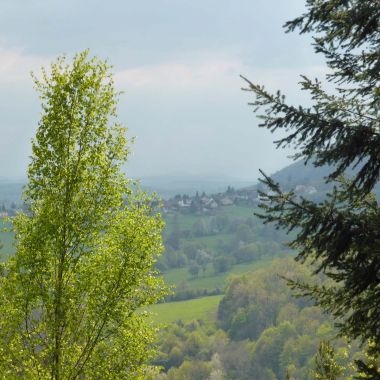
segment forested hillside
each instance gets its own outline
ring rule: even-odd
[[[255,215],[259,200],[256,188],[233,189],[229,186],[226,191],[215,194],[178,195],[163,201],[160,211],[165,219],[164,238],[165,251],[155,264],[163,274],[167,283],[172,286],[172,290],[163,303],[150,307],[154,321],[164,326],[159,335],[157,356],[152,363],[163,368],[157,379],[187,380],[236,379],[283,380],[288,375],[297,380],[314,379],[313,370],[320,340],[333,340],[335,335],[332,320],[306,298],[294,298],[283,277],[312,281],[311,270],[297,264],[293,260],[293,251],[286,246],[289,236],[269,225],[264,225]],[[321,181],[324,171],[316,175],[301,163],[296,163],[276,173],[274,177],[280,180],[291,177],[290,186],[299,185],[300,195],[311,196],[322,193]],[[346,366],[358,349],[355,345],[348,352],[346,341],[336,341],[338,361]],[[1,239],[4,244],[3,253],[7,255],[13,253],[11,232],[2,232]],[[319,190],[312,194],[304,194],[308,187],[313,186]],[[321,283],[324,279],[320,276],[317,281]]]
[[[285,380],[287,375],[292,379],[314,379],[315,358],[320,341],[334,339],[335,333],[331,319],[326,315],[309,300],[304,298],[294,298],[285,282],[279,275],[310,281],[312,277],[310,270],[295,263],[293,259],[276,259],[265,268],[239,275],[232,276],[217,309],[213,314],[204,314],[204,318],[177,320],[161,331],[159,343],[159,354],[154,363],[163,367],[163,372],[157,379],[185,380],[227,379],[246,380],[255,379],[266,380]],[[351,345],[350,350],[343,340],[335,341],[337,362],[345,368],[356,357],[357,347]],[[349,369],[344,374],[348,379]],[[319,277],[318,282],[324,281]]]

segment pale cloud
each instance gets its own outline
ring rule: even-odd
[[[116,73],[115,80],[118,85],[143,89],[150,88],[154,89],[158,88],[165,89],[189,89],[209,87],[221,82],[229,81],[233,78],[237,77],[241,71],[243,66],[239,60],[227,58],[223,60],[219,59],[211,59],[187,63],[172,63],[170,62],[156,65],[131,68],[124,69]]]
[[[326,66],[316,65],[300,67],[295,64],[295,67],[273,68],[253,67],[246,64],[236,56],[224,57],[216,53],[215,57],[209,56],[203,59],[197,59],[193,61],[176,63],[169,62],[154,65],[129,68],[117,71],[115,75],[115,82],[119,88],[127,91],[134,90],[141,91],[148,97],[150,93],[155,94],[160,91],[160,97],[169,97],[174,99],[193,97],[194,102],[197,97],[210,97],[230,93],[236,96],[236,92],[242,87],[246,87],[247,83],[239,77],[242,75],[257,84],[264,85],[270,91],[276,91],[280,89],[284,94],[288,94],[291,100],[302,102],[305,94],[300,92],[300,87],[296,85],[301,79],[300,74],[305,75],[310,78],[318,78],[323,81],[327,71]]]
[[[8,48],[0,45],[0,83],[7,84],[17,83],[18,84],[26,81],[30,82],[30,74],[32,71],[38,73],[43,66],[48,66],[50,60],[46,57],[35,55],[26,54],[22,48]]]

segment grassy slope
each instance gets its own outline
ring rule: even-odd
[[[179,320],[186,322],[193,320],[201,319],[208,324],[213,324],[215,320],[218,306],[223,295],[205,297],[183,301],[160,304],[152,306],[149,310],[153,312],[155,322],[166,324]],[[235,265],[229,272],[218,275],[211,275],[195,279],[186,280],[188,289],[208,289],[223,288],[228,283],[228,278],[234,275],[256,270],[269,265],[273,259],[269,257],[259,261],[246,264]],[[180,285],[183,280],[188,278],[187,268],[181,268],[172,270],[164,275],[166,282],[173,285]]]
[[[186,322],[200,319],[208,323],[212,323],[216,317],[217,308],[222,297],[222,295],[217,295],[184,301],[154,305],[149,308],[149,311],[153,313],[155,322],[164,324],[168,324],[178,320],[181,320]]]
[[[253,210],[249,208],[236,206],[229,206],[227,207],[223,207],[218,213],[221,215],[226,215],[232,218],[247,218],[253,215]],[[226,241],[232,238],[233,234],[219,234],[219,235],[196,238],[191,239],[192,242],[197,242],[205,244],[209,249],[215,249],[220,239]],[[199,218],[212,218],[209,216],[183,215],[179,214],[177,218],[177,222],[180,230],[190,230],[195,221],[199,220]],[[0,231],[0,241],[4,246],[0,253],[8,255],[14,253],[13,240],[13,234],[9,232],[4,232]],[[166,225],[165,229],[169,232],[172,230],[173,222],[173,215],[167,215]],[[0,228],[4,227],[1,219],[0,218]]]
[[[259,210],[260,209],[255,209],[248,207],[244,207],[232,205],[230,206],[222,207],[220,211],[220,215],[225,215],[233,219],[234,218],[245,218],[254,217],[254,212]]]
[[[261,260],[244,264],[234,265],[228,272],[220,274],[215,274],[211,265],[208,266],[205,273],[200,273],[199,278],[192,278],[188,272],[188,268],[180,268],[170,270],[163,275],[167,284],[179,287],[184,286],[188,289],[207,289],[211,290],[217,288],[223,289],[227,284],[229,276],[236,274],[253,271],[270,264],[272,257],[267,257]],[[217,308],[222,296],[210,296],[192,300],[155,305],[151,310],[158,316],[154,319],[160,323],[169,323],[179,319],[186,321],[197,319],[202,319],[211,324],[215,317]],[[249,208],[235,206],[223,207],[219,212],[232,218],[247,218],[253,215],[253,210]],[[219,235],[194,238],[190,241],[202,243],[210,249],[214,250],[219,240],[227,241],[234,236],[231,234],[219,234]],[[9,232],[0,232],[0,240],[4,247],[0,252],[2,256],[7,256],[14,253],[13,240],[13,233]],[[201,217],[190,215],[178,215],[177,222],[181,230],[190,229],[195,221]],[[173,221],[173,217],[169,215],[166,228],[171,228]],[[203,218],[209,218],[208,215]]]
[[[212,324],[215,322],[218,305],[223,296],[222,295],[199,298],[185,301],[173,302],[155,305],[149,309],[155,313],[154,321],[165,324],[180,320],[187,322],[197,319],[201,319],[207,324]],[[187,268],[174,269],[164,274],[164,278],[168,284],[175,285],[180,287],[182,282],[185,280],[187,289],[207,289],[224,288],[227,284],[229,277],[239,274],[248,272],[252,272],[265,266],[269,266],[273,259],[271,256],[258,261],[245,264],[241,264],[233,266],[230,271],[223,274],[217,275],[212,274],[210,267],[203,277],[193,279],[189,278],[188,272]]]
[[[224,288],[227,283],[228,278],[232,275],[246,272],[250,272],[263,267],[269,265],[273,259],[272,257],[266,257],[261,260],[243,264],[234,265],[227,273],[217,274],[214,273],[211,264],[203,275],[201,272],[198,278],[192,278],[188,272],[188,267],[169,270],[163,275],[167,284],[179,287],[185,282],[188,289],[207,289],[211,290],[217,288]]]
[[[226,215],[232,219],[237,218],[245,218],[254,217],[254,213],[257,209],[246,207],[232,205],[230,206],[222,207],[220,210],[216,211],[215,215]],[[177,214],[176,219],[176,223],[180,230],[190,230],[195,222],[200,219],[204,219],[206,220],[214,216],[208,215],[199,216],[191,214]],[[165,228],[168,233],[172,231],[174,219],[174,214],[169,214],[165,216],[166,225]]]
[[[170,270],[163,274],[167,284],[172,285],[178,288],[184,287],[187,289],[207,289],[211,290],[217,288],[223,289],[227,285],[229,277],[246,272],[251,272],[263,267],[270,265],[274,257],[269,256],[260,260],[244,264],[234,265],[228,272],[216,275],[213,271],[212,265],[208,265],[206,272],[201,274],[196,278],[192,278],[188,272],[188,268],[179,268]],[[213,323],[215,319],[217,308],[220,301],[223,296],[213,296],[190,300],[156,305],[151,309],[157,314],[155,320],[162,323],[169,323],[179,319],[185,321],[189,321],[195,319],[202,319],[207,323]],[[254,217],[254,210],[246,207],[232,206],[227,206],[218,211],[218,215],[225,215],[232,219],[237,218],[245,219],[250,217]],[[198,242],[203,244],[213,251],[216,249],[219,240],[227,241],[233,238],[233,234],[218,234],[218,235],[195,238],[190,239],[191,242]],[[208,219],[211,216],[203,216],[185,215],[177,214],[177,222],[180,230],[190,229],[195,221],[200,218]],[[171,231],[173,224],[173,216],[168,216],[166,227],[167,231]]]

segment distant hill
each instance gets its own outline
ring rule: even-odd
[[[325,183],[325,180],[330,173],[334,170],[334,166],[328,166],[316,167],[310,162],[305,166],[305,161],[300,160],[276,172],[271,176],[276,182],[280,183],[283,189],[288,190],[297,188],[297,186],[303,186],[314,187],[317,191],[311,198],[316,201],[322,200],[327,191],[331,190],[334,184],[335,183]],[[354,177],[359,168],[351,169],[349,168],[346,172],[345,176],[348,178]],[[373,192],[375,193],[378,199],[380,199],[380,182],[374,188]]]
[[[252,185],[252,181],[243,180],[225,177],[207,176],[192,176],[186,177],[181,175],[179,176],[142,177],[140,181],[142,188],[150,192],[155,192],[160,196],[165,199],[171,198],[178,194],[196,195],[196,191],[200,193],[204,192],[209,194],[221,192],[225,191],[229,185],[237,189]]]
[[[182,194],[195,195],[196,192],[209,194],[224,193],[229,185],[236,190],[243,189],[256,189],[257,185],[256,180],[249,181],[227,177],[211,176],[199,176],[170,175],[166,176],[146,177],[140,178],[140,184],[143,189],[149,192],[155,192],[161,197],[165,199],[171,198],[178,194]],[[280,183],[285,190],[294,189],[298,186],[303,186],[314,187],[317,191],[319,197],[331,188],[333,184],[326,184],[325,179],[334,168],[329,166],[315,167],[311,162],[306,166],[304,161],[300,160],[279,170],[271,175],[274,180]],[[8,178],[0,177],[0,204],[8,205],[14,202],[20,205],[23,186],[25,186],[26,180]],[[375,193],[380,196],[380,185],[375,187]],[[349,171],[349,175],[353,175],[354,171]]]
[[[21,196],[23,188],[26,182],[19,180],[0,178],[0,205],[3,204],[7,206],[14,202],[18,204],[21,202]]]
[[[334,168],[327,166],[319,167],[315,167],[310,163],[306,165],[304,161],[300,160],[274,173],[272,177],[275,181],[280,183],[286,188],[292,188],[300,184],[314,186],[319,189],[325,188],[324,180]]]

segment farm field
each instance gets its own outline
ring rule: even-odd
[[[212,296],[176,302],[164,303],[151,306],[148,310],[153,313],[154,321],[161,324],[168,324],[180,320],[187,322],[193,320],[202,320],[211,325],[215,320],[217,310],[219,303],[223,296],[221,295],[216,296]]]
[[[201,216],[192,214],[167,214],[164,219],[166,223],[165,226],[165,232],[169,234],[172,232],[174,224],[175,223],[177,228],[181,230],[191,229],[194,223],[200,219],[204,219],[206,220],[211,219],[214,215],[205,215]],[[220,209],[215,212],[215,216],[216,215],[227,216],[231,218],[245,218],[254,217],[254,212],[259,211],[259,209],[255,208],[239,206],[231,205],[232,206],[227,206]]]
[[[180,268],[169,268],[163,271],[164,279],[174,293],[190,292],[189,299],[182,301],[176,301],[155,305],[149,309],[155,314],[154,321],[165,324],[178,320],[189,321],[196,319],[201,319],[208,323],[212,324],[215,318],[215,314],[219,303],[230,278],[236,275],[248,272],[252,272],[258,269],[269,266],[274,258],[283,256],[284,252],[269,251],[260,258],[240,264],[234,263],[226,272],[216,273],[211,261],[195,276],[189,273],[189,264]],[[166,228],[163,234],[167,236],[176,229],[181,233],[192,230],[194,224],[201,219],[208,225],[216,215],[226,216],[231,221],[238,221],[242,223],[249,218],[254,218],[254,209],[249,207],[233,206],[228,206],[216,210],[214,215],[207,215],[184,214],[178,213],[165,215]],[[181,235],[180,249],[189,244],[193,244],[206,248],[214,257],[220,254],[220,250],[223,245],[229,245],[236,240],[236,232],[226,230],[204,236]],[[0,231],[0,240],[3,245],[1,252],[3,259],[14,252],[12,232]],[[220,295],[210,295],[198,297],[216,290]],[[191,295],[192,291],[199,292]]]

